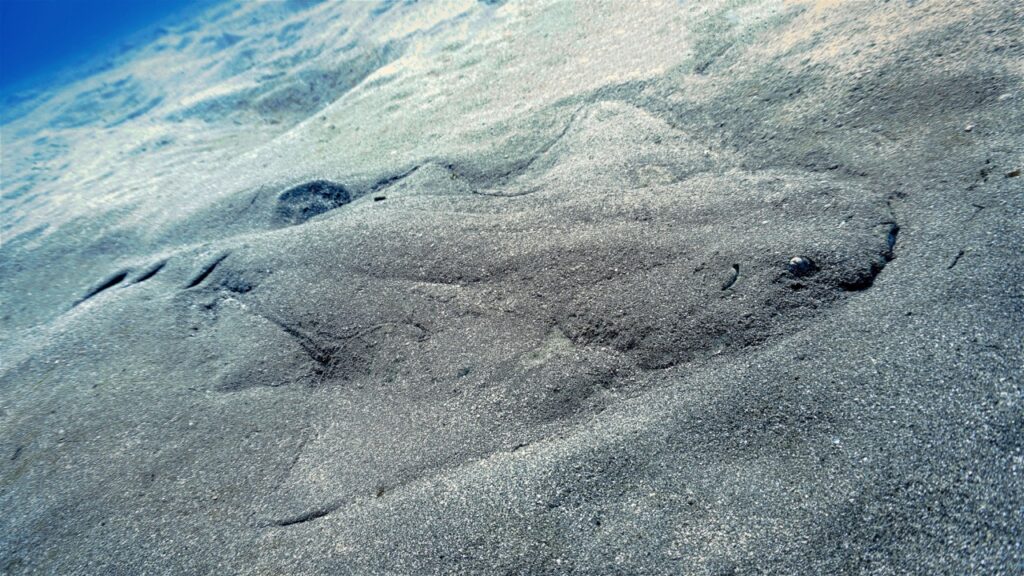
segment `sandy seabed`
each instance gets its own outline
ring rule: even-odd
[[[1024,266],[1024,6],[1013,0],[606,2],[226,2],[155,29],[142,42],[71,76],[11,97],[3,104],[0,286],[0,573],[58,574],[1019,574],[1024,566],[1024,416]]]

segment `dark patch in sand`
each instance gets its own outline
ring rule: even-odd
[[[77,305],[121,283],[127,276],[130,270],[122,270],[113,274],[89,290],[75,305]]]
[[[291,225],[300,224],[316,216],[344,205],[351,201],[351,195],[347,189],[339,184],[325,180],[315,180],[288,189],[279,195],[275,208],[275,218],[278,223],[284,225]]]
[[[196,275],[192,278],[186,286],[186,289],[195,287],[201,284],[218,266],[222,262],[229,256],[229,253],[225,253],[218,257],[207,265]]]

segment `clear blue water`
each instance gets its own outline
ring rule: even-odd
[[[20,88],[88,59],[94,55],[106,53],[134,34],[165,19],[199,4],[210,3],[200,0],[0,0],[0,94]]]

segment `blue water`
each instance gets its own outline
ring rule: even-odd
[[[0,93],[22,87],[86,60],[92,56],[113,50],[132,35],[169,17],[205,2],[201,0],[0,0]]]

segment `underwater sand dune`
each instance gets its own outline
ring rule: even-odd
[[[225,2],[123,54],[94,74],[43,90],[8,110],[3,126],[0,280],[0,567],[4,573],[471,574],[1012,574],[1022,566],[1022,431],[1024,164],[1024,14],[1014,1],[750,2]]]

